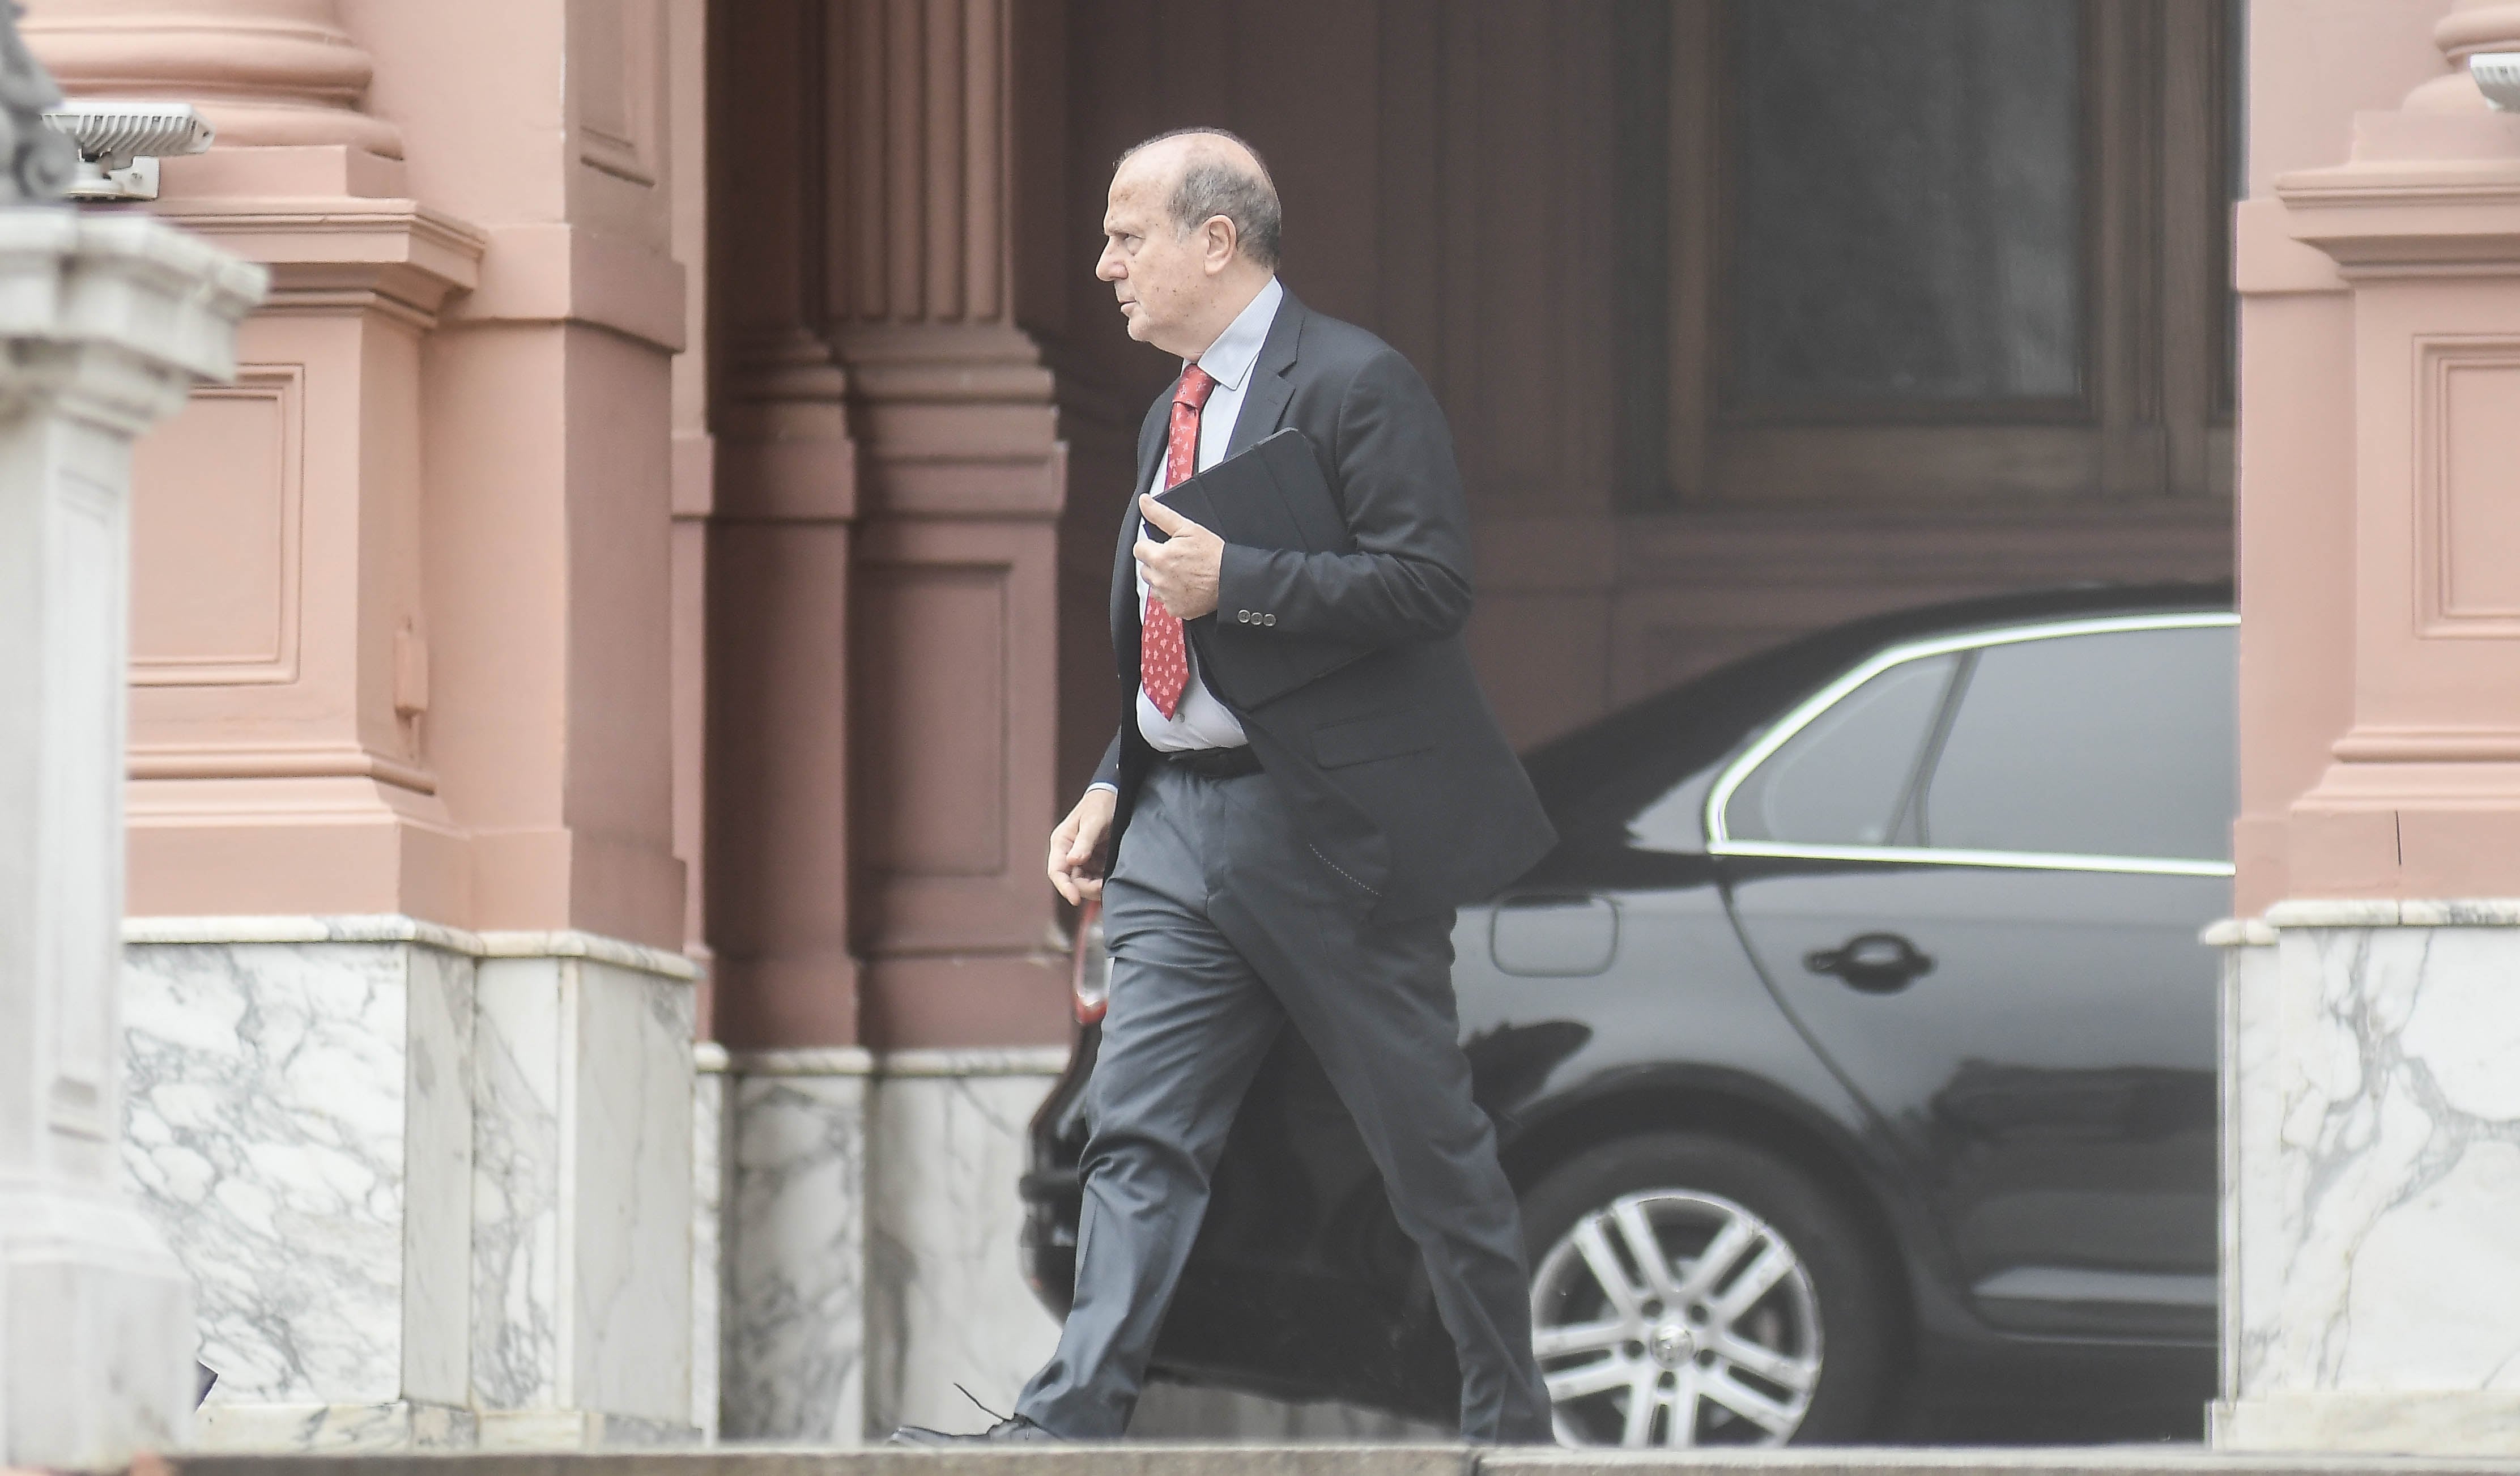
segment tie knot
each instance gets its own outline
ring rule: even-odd
[[[1213,378],[1193,363],[1187,367],[1177,387],[1174,399],[1176,404],[1185,404],[1195,410],[1201,409],[1218,383]]]

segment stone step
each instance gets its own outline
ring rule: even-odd
[[[400,1453],[358,1454],[176,1454],[138,1462],[130,1476],[1624,1476],[1662,1471],[1704,1476],[2520,1476],[2520,1458],[2447,1459],[2359,1455],[2216,1454],[2195,1446],[2122,1446],[2072,1448],[1824,1448],[1774,1451],[1636,1452],[1479,1449],[1458,1446],[1342,1445],[1212,1445],[1131,1443],[968,1449],[786,1450],[758,1447],[587,1453]]]

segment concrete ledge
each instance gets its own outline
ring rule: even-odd
[[[2041,1476],[2520,1476],[2520,1459],[2432,1459],[2357,1455],[2223,1454],[2197,1447],[2124,1446],[2076,1448],[1833,1448],[1775,1451],[1608,1452],[1391,1445],[1213,1446],[1131,1443],[951,1449],[789,1450],[741,1447],[587,1454],[504,1454],[367,1455],[177,1455],[137,1476],[1588,1476],[1661,1471],[1751,1476],[2002,1476],[2029,1471]]]

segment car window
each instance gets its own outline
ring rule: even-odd
[[[2231,626],[2082,635],[1987,647],[1977,653],[1923,793],[1921,839],[1934,848],[2205,860],[2227,859],[2235,799],[2235,639]]]
[[[1882,671],[1820,714],[1755,769],[1735,790],[1725,810],[1726,833],[1737,839],[1834,845],[1880,845],[1889,843],[1921,751],[1937,716],[1958,657],[1945,653],[1905,662]]]

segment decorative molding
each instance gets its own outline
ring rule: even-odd
[[[450,294],[477,287],[490,237],[478,228],[409,200],[342,198],[309,209],[304,201],[282,199],[184,200],[159,212],[159,217],[214,241],[229,250],[270,267],[273,281],[268,314],[378,309],[425,331],[433,329]]]
[[[2331,744],[2332,755],[2346,763],[2470,763],[2520,762],[2520,731],[2461,730],[2365,726],[2354,729]],[[2502,632],[2424,630],[2423,634],[2456,636],[2498,635]]]
[[[134,743],[128,755],[128,778],[139,781],[348,778],[371,779],[422,794],[436,793],[436,777],[426,768],[376,754],[355,744],[276,744],[229,745]]]
[[[863,3],[842,8],[827,32],[831,100],[827,119],[831,180],[828,203],[832,244],[827,289],[834,321],[991,323],[1006,317],[1010,267],[1006,228],[1010,0],[960,0],[956,3]]]
[[[362,111],[375,67],[339,20],[338,0],[160,0],[156,6],[96,4],[93,0],[51,0],[22,24],[28,42],[72,97],[164,96],[195,104],[217,129],[216,147],[347,144],[386,157],[402,157],[401,134],[393,124]]]
[[[700,967],[689,958],[622,940],[574,930],[474,932],[402,915],[349,916],[133,917],[125,918],[121,934],[126,945],[175,945],[407,943],[478,959],[583,959],[688,983],[699,978]]]
[[[653,188],[659,181],[663,147],[661,118],[664,103],[664,11],[656,0],[603,0],[571,9],[570,23],[572,100],[578,132],[578,161],[635,187]]]
[[[273,645],[268,654],[239,652],[205,656],[142,656],[136,648],[130,665],[130,682],[139,687],[200,687],[294,684],[299,678],[304,480],[304,366],[299,364],[241,364],[233,383],[196,385],[190,396],[194,402],[269,401],[276,415],[278,486],[274,490],[278,538]],[[135,744],[132,750],[135,778],[144,753],[164,753]],[[232,579],[234,570],[204,571],[219,579]]]
[[[681,352],[686,346],[685,273],[681,264],[655,251],[614,236],[562,222],[493,227],[488,231],[476,288],[449,307],[445,318],[455,322],[580,323],[605,328],[668,352]]]
[[[2476,518],[2494,518],[2494,506],[2508,502],[2508,466],[2462,467],[2456,437],[2477,435],[2520,422],[2520,336],[2460,335],[2417,336],[2413,341],[2417,367],[2413,412],[2416,627],[2426,638],[2505,639],[2520,636],[2520,570],[2509,576],[2513,586],[2498,595],[2461,585],[2459,550],[2464,541],[2470,581],[2492,578],[2475,567],[2479,559],[2507,564],[2507,559],[2489,559],[2487,551],[2505,546],[2495,528],[2468,525]],[[2454,406],[2464,380],[2470,400],[2479,392],[2492,396],[2493,404]],[[2367,742],[2372,736],[2359,731],[2350,740]]]

